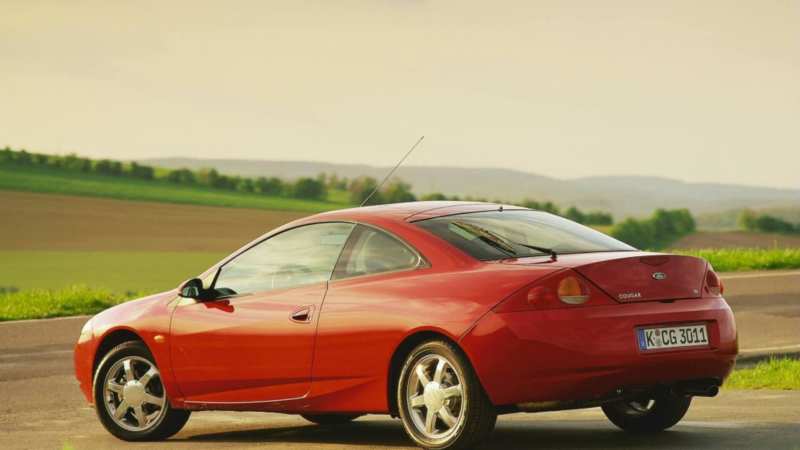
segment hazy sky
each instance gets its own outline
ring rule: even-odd
[[[690,181],[710,181],[800,188],[800,1],[479,1],[368,0],[352,1],[82,1],[0,0],[0,144],[48,152],[75,152],[96,157],[133,158],[180,156],[309,160],[390,165],[423,133],[427,140],[407,164],[507,167],[559,177],[620,174],[662,175]]]

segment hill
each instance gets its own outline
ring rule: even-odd
[[[573,205],[585,210],[608,210],[617,218],[648,215],[656,208],[688,208],[695,214],[711,213],[743,208],[780,208],[800,205],[800,190],[706,183],[688,183],[669,178],[636,176],[613,176],[591,177],[566,180],[509,169],[405,166],[396,172],[399,177],[410,183],[417,194],[440,192],[451,195],[467,195],[517,201],[527,198],[552,201],[564,207]],[[161,158],[144,161],[145,163],[168,168],[195,168],[212,167],[222,172],[247,176],[278,176],[288,179],[334,172],[341,177],[351,178],[365,175],[380,179],[388,172],[388,168],[363,165],[310,162],[222,159]]]

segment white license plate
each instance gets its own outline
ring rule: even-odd
[[[637,334],[640,350],[650,350],[674,348],[702,346],[709,346],[708,328],[704,325],[693,325],[664,327],[642,328],[637,329]]]

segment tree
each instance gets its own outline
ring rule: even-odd
[[[297,180],[292,187],[292,195],[297,198],[306,199],[322,200],[326,198],[327,192],[324,183],[317,179],[304,177]]]
[[[78,172],[90,172],[92,164],[90,159],[86,158],[81,158],[74,154],[70,154],[63,158],[63,167],[68,170]]]
[[[216,187],[219,181],[219,174],[216,169],[210,168],[202,168],[196,173],[196,177],[199,183],[211,187]]]
[[[654,228],[651,222],[647,221],[641,221],[631,218],[629,218],[616,225],[612,231],[612,236],[636,248],[645,249],[654,247],[655,243],[655,235]]]
[[[137,178],[141,179],[150,180],[154,179],[154,168],[150,166],[141,165],[133,161],[128,168],[128,175],[133,178]]]
[[[586,217],[576,206],[572,206],[566,210],[564,217],[573,221],[580,223],[586,223]]]
[[[195,173],[190,170],[185,168],[173,170],[166,175],[166,180],[173,183],[182,184],[194,184],[196,181]]]
[[[255,186],[253,180],[249,178],[242,178],[237,182],[236,190],[242,192],[254,192]]]
[[[747,231],[757,231],[756,222],[758,215],[754,211],[749,209],[744,209],[740,214],[737,220],[737,223],[740,228]]]
[[[346,190],[348,185],[348,179],[343,177],[341,179],[336,173],[332,173],[327,176],[326,183],[326,187],[329,189],[342,190]]]
[[[613,225],[613,217],[611,214],[599,211],[594,211],[585,214],[585,224],[590,225]]]
[[[360,205],[375,189],[377,186],[377,180],[371,177],[362,176],[352,180],[348,188],[350,195],[350,202],[356,205]],[[370,199],[369,204],[379,204],[384,203],[381,192],[376,192]]]
[[[256,191],[262,194],[275,196],[280,195],[284,192],[285,188],[284,183],[281,179],[274,177],[268,178],[262,177],[258,177],[255,182],[255,187]]]
[[[29,165],[32,161],[32,159],[30,155],[26,150],[23,149],[17,152],[16,153],[16,157],[14,158],[14,162],[18,164],[25,165]]]
[[[411,185],[402,181],[398,180],[390,183],[382,192],[384,201],[387,203],[395,203],[416,201],[416,198],[411,191]]]
[[[14,157],[14,152],[8,147],[6,147],[0,150],[0,163],[9,163],[13,161]]]
[[[756,229],[763,232],[780,233],[793,233],[800,230],[800,228],[795,228],[795,225],[780,218],[768,215],[761,215],[756,219],[755,224]]]
[[[431,193],[423,195],[420,200],[431,201],[441,201],[448,200],[447,196],[441,193],[437,192],[433,193]]]
[[[111,161],[107,159],[103,159],[95,162],[93,166],[94,172],[105,175],[109,173],[111,169]]]
[[[541,202],[525,198],[521,203],[524,207],[536,210],[547,212],[554,214],[559,214],[559,208],[553,203],[551,201]]]

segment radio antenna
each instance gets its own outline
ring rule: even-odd
[[[372,191],[362,202],[359,206],[362,207],[369,201],[376,192],[378,192],[383,185],[393,174],[399,167],[410,155],[418,146],[423,140],[425,136],[423,134],[416,142],[400,160],[391,170],[386,176]]]

